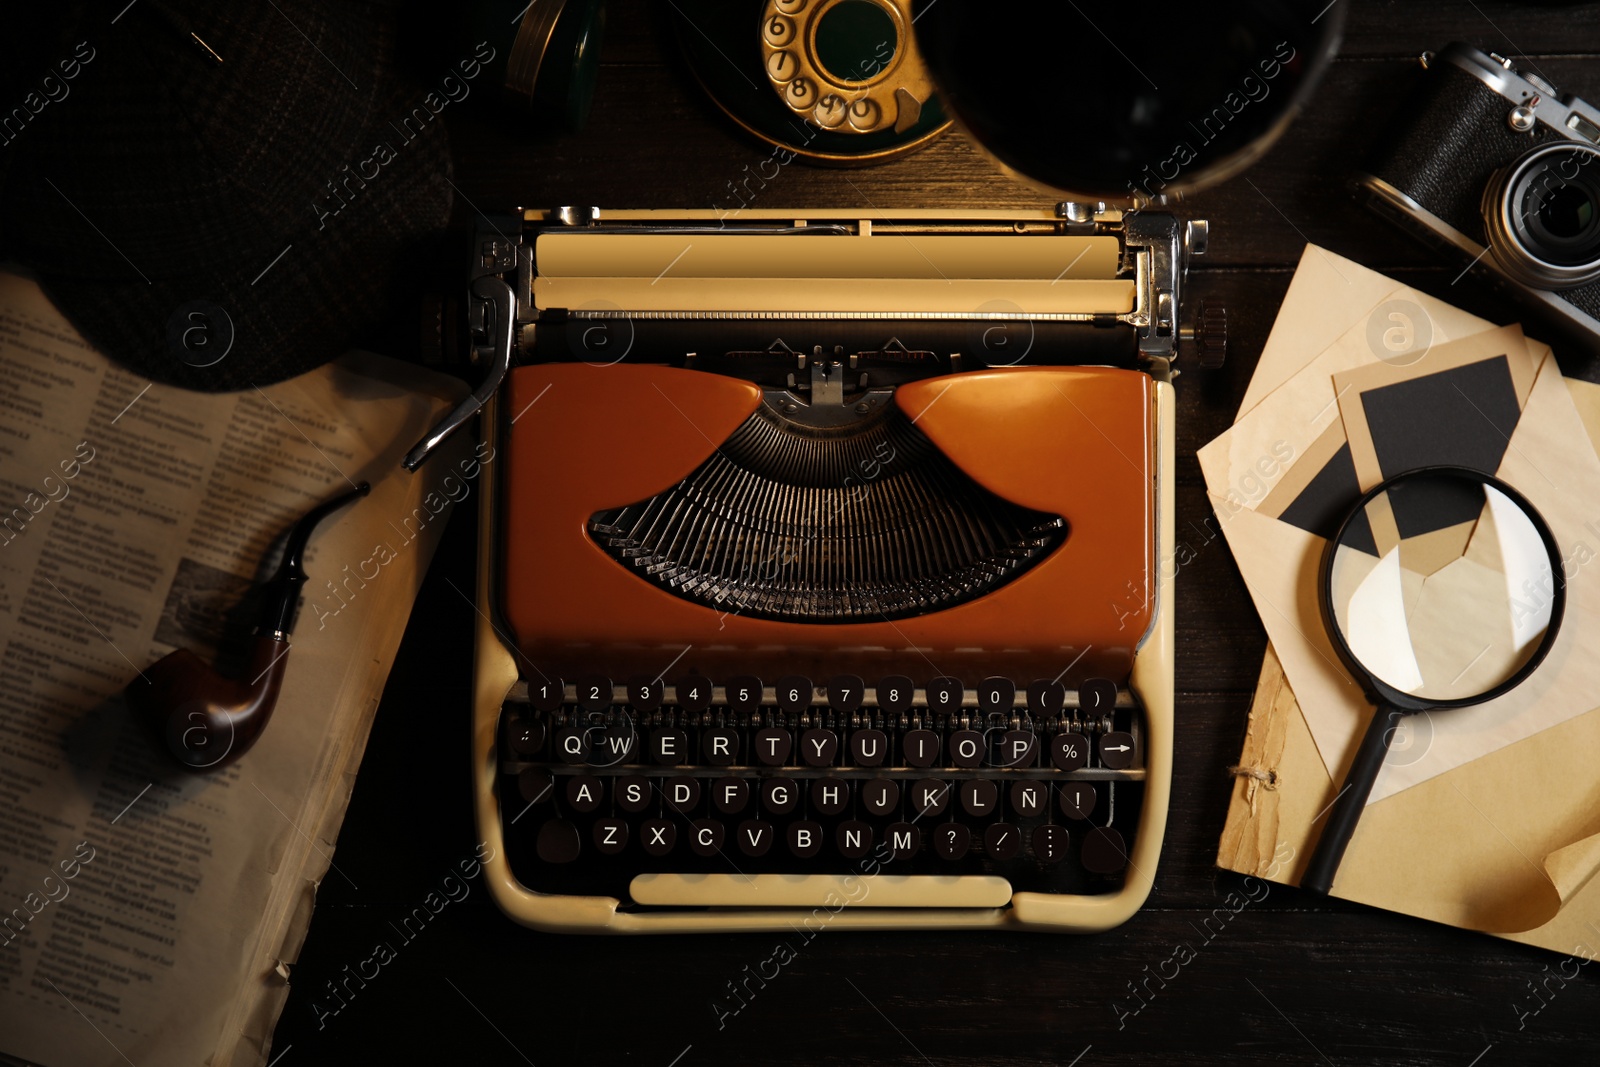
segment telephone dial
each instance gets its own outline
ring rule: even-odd
[[[951,125],[935,92],[933,80],[915,44],[909,0],[732,0],[686,0],[673,6],[679,37],[692,71],[719,107],[743,128],[781,150],[820,164],[859,165],[895,158],[927,145]]]

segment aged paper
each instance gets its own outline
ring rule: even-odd
[[[1342,898],[1589,958],[1600,956],[1600,883],[1592,877],[1600,867],[1600,790],[1588,768],[1600,743],[1600,710],[1591,711],[1367,807],[1342,863],[1332,893]],[[1272,646],[1268,646],[1218,854],[1221,868],[1296,883],[1315,845],[1326,808],[1338,791],[1338,782],[1327,774]],[[1421,722],[1411,745],[1425,745],[1429,723]]]
[[[1571,441],[1586,441],[1583,425],[1547,346],[1523,339],[1516,327],[1498,329],[1415,291],[1391,287],[1382,305],[1421,308],[1432,337],[1457,337],[1391,362],[1372,342],[1372,311],[1345,310],[1346,331],[1324,352],[1302,356],[1300,368],[1240,418],[1236,425],[1200,450],[1199,457],[1214,508],[1328,770],[1340,779],[1371,711],[1325,635],[1316,577],[1325,539],[1262,510],[1283,505],[1280,482],[1305,483],[1301,462],[1328,451],[1328,434],[1347,437],[1340,407],[1364,384],[1360,378],[1389,372],[1359,369],[1404,364],[1404,377],[1429,373],[1436,356],[1441,366],[1457,366],[1471,353],[1505,355],[1527,404],[1508,441],[1497,474],[1526,494],[1551,525],[1574,578],[1600,543],[1600,461],[1589,446],[1574,450]],[[1387,763],[1372,792],[1372,803],[1590,709],[1600,688],[1600,662],[1582,654],[1583,639],[1600,625],[1600,582],[1577,580],[1570,582],[1566,621],[1545,664],[1522,687],[1488,704],[1433,715],[1433,743],[1410,763]],[[1323,310],[1324,330],[1337,317]]]
[[[1332,344],[1313,352],[1285,341],[1279,358],[1283,366],[1292,358],[1298,362],[1294,374],[1241,416],[1230,429],[1198,450],[1198,457],[1210,491],[1231,501],[1233,511],[1243,506],[1256,509],[1301,457],[1314,451],[1325,433],[1341,424],[1340,398],[1334,375],[1380,363],[1382,350],[1374,351],[1370,334],[1379,321],[1375,311],[1350,317]],[[1407,305],[1420,309],[1430,324],[1429,335],[1463,338],[1494,329],[1489,323],[1411,289],[1390,284],[1383,305]],[[1536,365],[1550,349],[1529,341],[1530,354]],[[1278,464],[1263,464],[1263,458],[1278,458]],[[1280,311],[1280,324],[1290,312]],[[1300,337],[1288,330],[1289,338]]]
[[[1307,244],[1272,329],[1260,355],[1237,416],[1238,420],[1294,375],[1312,358],[1329,348],[1357,321],[1368,327],[1374,343],[1393,358],[1403,358],[1407,351],[1454,339],[1490,324],[1459,311],[1456,316],[1433,317],[1428,300],[1418,300],[1413,290],[1398,291],[1394,280],[1318,246]]]
[[[397,460],[459,393],[440,377],[376,357],[355,355],[278,386],[206,396],[148,383],[91,351],[29,281],[0,275],[0,388],[9,412],[0,431],[0,786],[8,817],[0,828],[0,1051],[46,1065],[260,1064],[320,878],[341,876],[330,855],[360,750],[417,588],[452,505],[471,493],[481,466],[463,441],[411,476]],[[256,748],[228,770],[197,776],[177,769],[127,713],[120,691],[144,668],[178,644],[200,648],[242,622],[217,618],[264,570],[262,559],[298,515],[365,478],[374,491],[317,532],[307,559],[308,581],[278,709]]]
[[[1529,729],[1525,711],[1483,728],[1502,731],[1475,757],[1437,774],[1418,774],[1447,733],[1469,725],[1461,710],[1411,716],[1400,732],[1332,888],[1337,896],[1590,959],[1600,954],[1600,794],[1591,766],[1600,745],[1600,711],[1579,700],[1571,713],[1543,729]],[[1290,567],[1271,588],[1250,587],[1271,636],[1252,708],[1218,855],[1220,867],[1297,883],[1346,770],[1347,752],[1339,748],[1332,757],[1311,723],[1313,702],[1357,720],[1371,712],[1351,692],[1313,611],[1304,611],[1312,570]],[[1565,484],[1569,463],[1589,469],[1600,449],[1600,385],[1561,378],[1545,347],[1529,342],[1536,377],[1500,472],[1562,523],[1569,596],[1587,598],[1595,581],[1586,574],[1600,539],[1592,496],[1579,492],[1562,501],[1551,479]],[[1367,337],[1381,276],[1335,256],[1327,262],[1309,248],[1272,336],[1273,359],[1264,358],[1239,418],[1244,423],[1304,368],[1325,356],[1329,337]],[[1234,548],[1237,558],[1277,553],[1314,560],[1322,541],[1275,518],[1308,483],[1310,472],[1292,465],[1282,472],[1257,470],[1257,478],[1281,473],[1261,504],[1217,494],[1229,484],[1209,475],[1236,469],[1249,451],[1220,443],[1203,455],[1218,514],[1238,515],[1250,530]],[[1318,469],[1333,453],[1328,434],[1343,442],[1343,424],[1329,420],[1298,458],[1315,457]],[[1590,659],[1564,626],[1563,645],[1551,659],[1558,670],[1587,670]],[[1343,269],[1352,300],[1317,300],[1338,281],[1334,266]],[[1295,317],[1308,314],[1308,331],[1297,330]],[[1338,396],[1329,369],[1326,399]],[[1285,670],[1289,658],[1300,658],[1298,671]],[[1392,292],[1393,301],[1409,302],[1406,292]],[[1487,328],[1447,335],[1450,341]],[[1548,449],[1560,462],[1540,460]],[[1579,688],[1595,691],[1592,677]]]
[[[1584,652],[1585,643],[1600,625],[1600,584],[1583,573],[1583,560],[1595,558],[1600,526],[1600,463],[1591,449],[1563,450],[1559,442],[1585,439],[1553,358],[1546,360],[1499,471],[1500,476],[1524,492],[1545,517],[1571,565],[1566,618],[1547,660],[1524,685],[1487,704],[1432,714],[1433,740],[1427,751],[1406,764],[1387,763],[1372,792],[1373,802],[1591,709],[1600,686],[1600,661]],[[1326,541],[1311,533],[1247,508],[1235,508],[1213,491],[1210,500],[1328,768],[1340,778],[1371,711],[1326,636],[1319,608],[1318,567]]]

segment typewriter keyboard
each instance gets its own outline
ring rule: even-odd
[[[519,683],[504,706],[500,747],[501,801],[508,857],[518,881],[537,892],[610,896],[631,904],[630,885],[637,874],[998,875],[1017,892],[1096,894],[1120,889],[1143,796],[1142,714],[1129,691],[1104,678],[1085,681],[1074,690],[1052,681],[888,677],[867,681],[847,674],[818,685],[808,678],[689,677],[668,685],[653,679],[549,678]]]

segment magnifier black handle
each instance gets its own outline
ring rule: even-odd
[[[1335,876],[1385,758],[1394,734],[1406,713],[1380,705],[1361,741],[1343,787],[1333,803],[1326,823],[1300,883],[1302,888],[1325,894],[1329,892]]]

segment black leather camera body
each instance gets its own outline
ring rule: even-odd
[[[1385,132],[1365,170],[1354,178],[1358,192],[1374,210],[1431,243],[1455,247],[1474,264],[1487,269],[1497,286],[1582,340],[1591,353],[1600,353],[1600,110],[1570,94],[1562,95],[1535,71],[1520,70],[1508,59],[1456,42],[1436,55],[1424,54],[1420,92],[1409,98],[1405,117]]]

